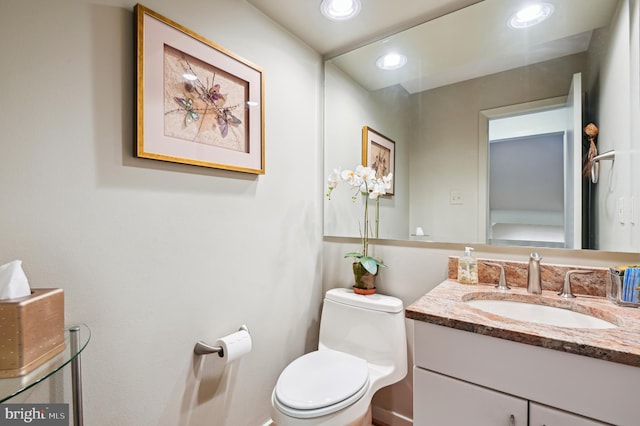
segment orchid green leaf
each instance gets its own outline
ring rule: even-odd
[[[377,273],[378,269],[378,262],[374,259],[371,257],[361,257],[360,262],[366,270],[370,273],[374,275]]]
[[[346,253],[344,256],[345,258],[350,257],[358,258],[358,259],[363,257],[363,255],[361,253],[357,252],[349,252],[351,253]]]

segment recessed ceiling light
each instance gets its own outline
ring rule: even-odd
[[[361,6],[360,0],[322,0],[320,7],[323,15],[329,19],[336,21],[341,21],[350,19],[356,16],[360,12]]]
[[[511,16],[509,22],[509,26],[513,28],[526,28],[537,24],[548,18],[554,12],[554,6],[549,3],[535,3],[527,5]]]
[[[386,70],[392,70],[400,68],[404,66],[407,62],[407,57],[404,55],[396,53],[390,53],[379,57],[376,61],[376,66],[381,69]]]

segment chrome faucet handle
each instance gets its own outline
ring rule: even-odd
[[[502,264],[491,262],[484,262],[483,261],[484,265],[501,268],[500,269],[500,274],[499,281],[498,285],[495,286],[497,289],[503,291],[508,290],[511,288],[507,285],[506,281],[504,268]]]
[[[571,287],[571,283],[570,279],[572,274],[590,274],[594,271],[586,270],[570,270],[566,272],[562,291],[557,294],[561,297],[567,299],[575,298],[576,297],[572,292]]]

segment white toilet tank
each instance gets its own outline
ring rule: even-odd
[[[328,291],[325,296],[321,319],[319,342],[319,349],[328,348],[355,355],[383,368],[399,369],[398,373],[404,375],[406,371],[406,337],[403,302],[395,297],[378,294],[365,296],[355,294],[351,289],[337,288]]]

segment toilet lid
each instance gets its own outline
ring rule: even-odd
[[[368,382],[369,370],[365,360],[349,354],[329,349],[324,349],[301,356],[286,367],[279,377],[275,390],[275,396],[281,404],[296,410],[313,410],[334,405],[346,400],[363,389]]]

